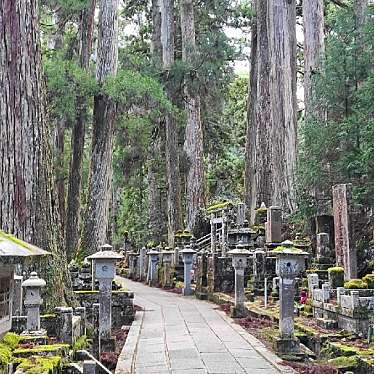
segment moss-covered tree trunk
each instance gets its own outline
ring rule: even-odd
[[[71,153],[69,173],[67,201],[65,233],[65,246],[68,259],[72,259],[78,247],[80,233],[81,215],[82,177],[85,137],[85,130],[88,113],[88,101],[86,97],[79,96],[77,99],[77,115],[76,122],[73,128],[71,138]],[[82,10],[80,20],[80,65],[83,69],[88,70],[90,57],[92,49],[92,45],[96,4],[96,0],[91,0],[88,7]]]
[[[168,229],[168,245],[174,248],[174,235],[177,230],[181,229],[182,224],[181,203],[181,192],[179,166],[178,143],[178,134],[176,121],[172,113],[165,114],[165,122],[166,142],[165,146],[166,166],[167,190],[167,207]],[[162,45],[162,56],[164,75],[168,97],[171,102],[175,103],[176,99],[175,89],[172,75],[171,74],[171,69],[174,62],[174,33],[175,29],[174,24],[174,0],[162,0],[162,5],[161,9],[162,19],[161,37]]]
[[[62,304],[66,298],[69,279],[66,260],[61,244],[60,227],[52,169],[52,156],[49,131],[45,115],[43,82],[38,24],[38,9],[36,0],[4,0],[0,9],[0,166],[0,228],[24,240],[52,252],[42,275],[47,278],[47,305]]]
[[[193,86],[193,82],[196,72],[192,69],[196,55],[195,25],[194,14],[194,6],[192,0],[181,0],[180,4],[182,43],[182,56],[183,60],[189,69],[189,73],[185,80],[185,106],[187,118],[185,137],[184,150],[186,154],[188,163],[188,168],[186,185],[187,226],[190,230],[194,230],[197,221],[199,210],[205,206],[204,189],[204,165],[203,142],[203,133],[201,117],[201,108],[200,95]]]
[[[81,246],[84,252],[88,254],[96,252],[107,240],[107,232],[109,217],[109,206],[111,197],[112,185],[112,164],[113,148],[114,128],[116,113],[116,105],[106,94],[97,94],[94,99],[94,116],[89,184],[89,188],[83,229]],[[109,0],[100,2],[100,11],[98,32],[99,36],[97,52],[96,79],[101,86],[108,76],[115,75],[117,71],[118,49],[118,0]]]

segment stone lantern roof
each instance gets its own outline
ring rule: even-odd
[[[39,278],[36,272],[32,272],[30,275],[30,277],[22,283],[22,287],[45,287],[46,285],[46,281],[40,278]]]
[[[159,255],[161,252],[157,249],[159,248],[152,248],[151,250],[147,252],[147,255]]]
[[[116,252],[109,250],[105,250],[97,252],[96,253],[87,257],[86,258],[86,259],[91,260],[111,260],[109,259],[116,260],[123,259],[124,256]]]
[[[4,232],[0,230],[0,258],[6,258],[19,257],[23,258],[28,257],[49,255],[51,253],[38,247],[28,243],[14,236]]]
[[[183,255],[194,254],[197,252],[189,246],[187,246],[182,250],[178,252]]]
[[[293,242],[289,240],[287,240],[282,242],[280,246],[277,247],[272,251],[269,253],[276,255],[294,255],[309,256],[309,253],[299,248],[295,247]]]

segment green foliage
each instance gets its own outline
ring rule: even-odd
[[[326,42],[326,54],[323,71],[314,75],[314,106],[320,110],[328,113],[327,119],[312,118],[302,124],[300,131],[301,139],[298,169],[298,190],[300,206],[299,210],[304,217],[309,217],[315,213],[316,200],[311,191],[318,191],[323,192],[325,196],[331,195],[331,186],[338,183],[353,183],[353,196],[358,206],[374,206],[374,121],[372,99],[374,95],[374,75],[371,65],[374,46],[374,34],[373,7],[369,7],[369,14],[368,21],[361,39],[357,31],[352,4],[348,3],[347,7],[337,8],[328,13],[327,23],[330,29]]]
[[[363,281],[367,283],[368,287],[368,288],[373,289],[374,287],[374,274],[368,274],[362,278]]]
[[[28,374],[47,374],[61,367],[61,357],[55,356],[48,357],[34,356],[30,357],[22,360],[18,367],[19,369],[23,369],[23,373]]]
[[[368,288],[368,284],[364,281],[361,279],[352,279],[344,283],[344,288],[349,289],[366,289]]]
[[[9,332],[5,334],[1,341],[1,343],[7,346],[12,350],[14,350],[17,346],[19,343],[20,339],[21,339],[19,335],[11,332]]]
[[[336,266],[338,267],[334,267],[328,268],[328,272],[329,274],[332,273],[344,273],[344,268],[340,267]]]
[[[76,351],[81,350],[87,347],[88,346],[87,337],[86,335],[81,335],[76,341],[73,346],[73,351]]]

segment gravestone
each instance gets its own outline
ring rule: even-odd
[[[149,256],[148,267],[148,277],[147,281],[149,285],[154,286],[157,284],[158,280],[157,266],[159,259],[160,252],[159,251],[155,249],[151,249],[147,254]]]
[[[265,224],[265,233],[266,243],[279,243],[283,240],[281,239],[282,219],[282,210],[280,207],[272,206],[267,209],[267,220]]]
[[[317,237],[316,256],[319,263],[324,264],[332,263],[332,252],[330,246],[330,241],[329,234],[325,233],[320,233],[316,235],[318,236]]]
[[[184,264],[184,283],[183,294],[184,296],[188,296],[192,294],[193,292],[191,286],[191,274],[193,258],[194,254],[197,252],[188,246],[180,252],[182,256]]]
[[[335,239],[336,262],[338,266],[343,267],[345,272],[345,279],[348,280],[357,278],[357,250],[353,238],[353,221],[352,184],[341,184],[333,186],[333,209],[334,217]]]

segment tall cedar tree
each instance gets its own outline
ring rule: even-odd
[[[182,58],[188,68],[189,73],[185,81],[185,104],[187,119],[184,148],[187,157],[188,165],[187,180],[186,185],[187,226],[191,231],[196,227],[199,210],[204,207],[205,203],[204,192],[204,165],[203,142],[203,134],[201,116],[201,106],[199,93],[193,87],[193,83],[197,72],[193,69],[193,65],[196,54],[195,25],[194,22],[194,6],[192,0],[181,0],[180,4],[182,43]]]
[[[168,234],[168,246],[174,247],[174,235],[177,230],[181,229],[182,224],[181,203],[181,192],[179,168],[178,141],[178,134],[176,120],[172,113],[167,113],[165,117],[166,144],[165,149],[166,158],[167,198]],[[176,101],[176,95],[171,72],[174,61],[174,0],[162,0],[162,25],[161,30],[162,52],[162,58],[166,88],[169,100],[174,104]]]
[[[259,207],[263,201],[268,207],[272,203],[271,174],[271,145],[270,130],[271,132],[269,77],[270,72],[269,57],[268,22],[268,0],[254,1],[252,5],[256,15],[253,22],[252,27],[251,66],[250,85],[246,150],[245,181],[245,194],[247,206],[251,208],[251,212],[254,213],[255,208]],[[254,216],[252,213],[251,221],[253,222]]]
[[[109,216],[109,206],[111,197],[112,185],[112,164],[113,148],[114,128],[116,113],[116,105],[114,101],[105,94],[99,92],[94,99],[94,118],[92,140],[92,147],[88,196],[83,229],[81,246],[84,252],[88,254],[95,252],[106,242]],[[116,75],[117,71],[118,57],[118,0],[100,1],[100,11],[98,32],[99,36],[97,52],[96,78],[99,85],[103,84],[108,76]]]
[[[72,131],[71,140],[71,155],[69,173],[67,203],[65,233],[65,245],[68,259],[72,259],[78,247],[80,233],[81,215],[81,204],[82,176],[85,136],[85,131],[88,112],[88,99],[79,95],[77,98],[77,108],[76,121]],[[90,57],[92,49],[92,45],[96,4],[96,0],[91,0],[88,7],[81,11],[80,20],[80,65],[82,69],[88,70],[90,63]]]
[[[34,0],[4,0],[0,9],[0,151],[1,158],[0,207],[0,228],[20,238],[50,251],[52,255],[42,275],[47,277],[47,305],[51,306],[55,302],[61,303],[67,297],[68,277],[66,259],[61,247],[60,228],[57,206],[57,199],[53,186],[51,145],[49,143],[50,136],[45,115],[44,95],[38,22],[38,2]]]

